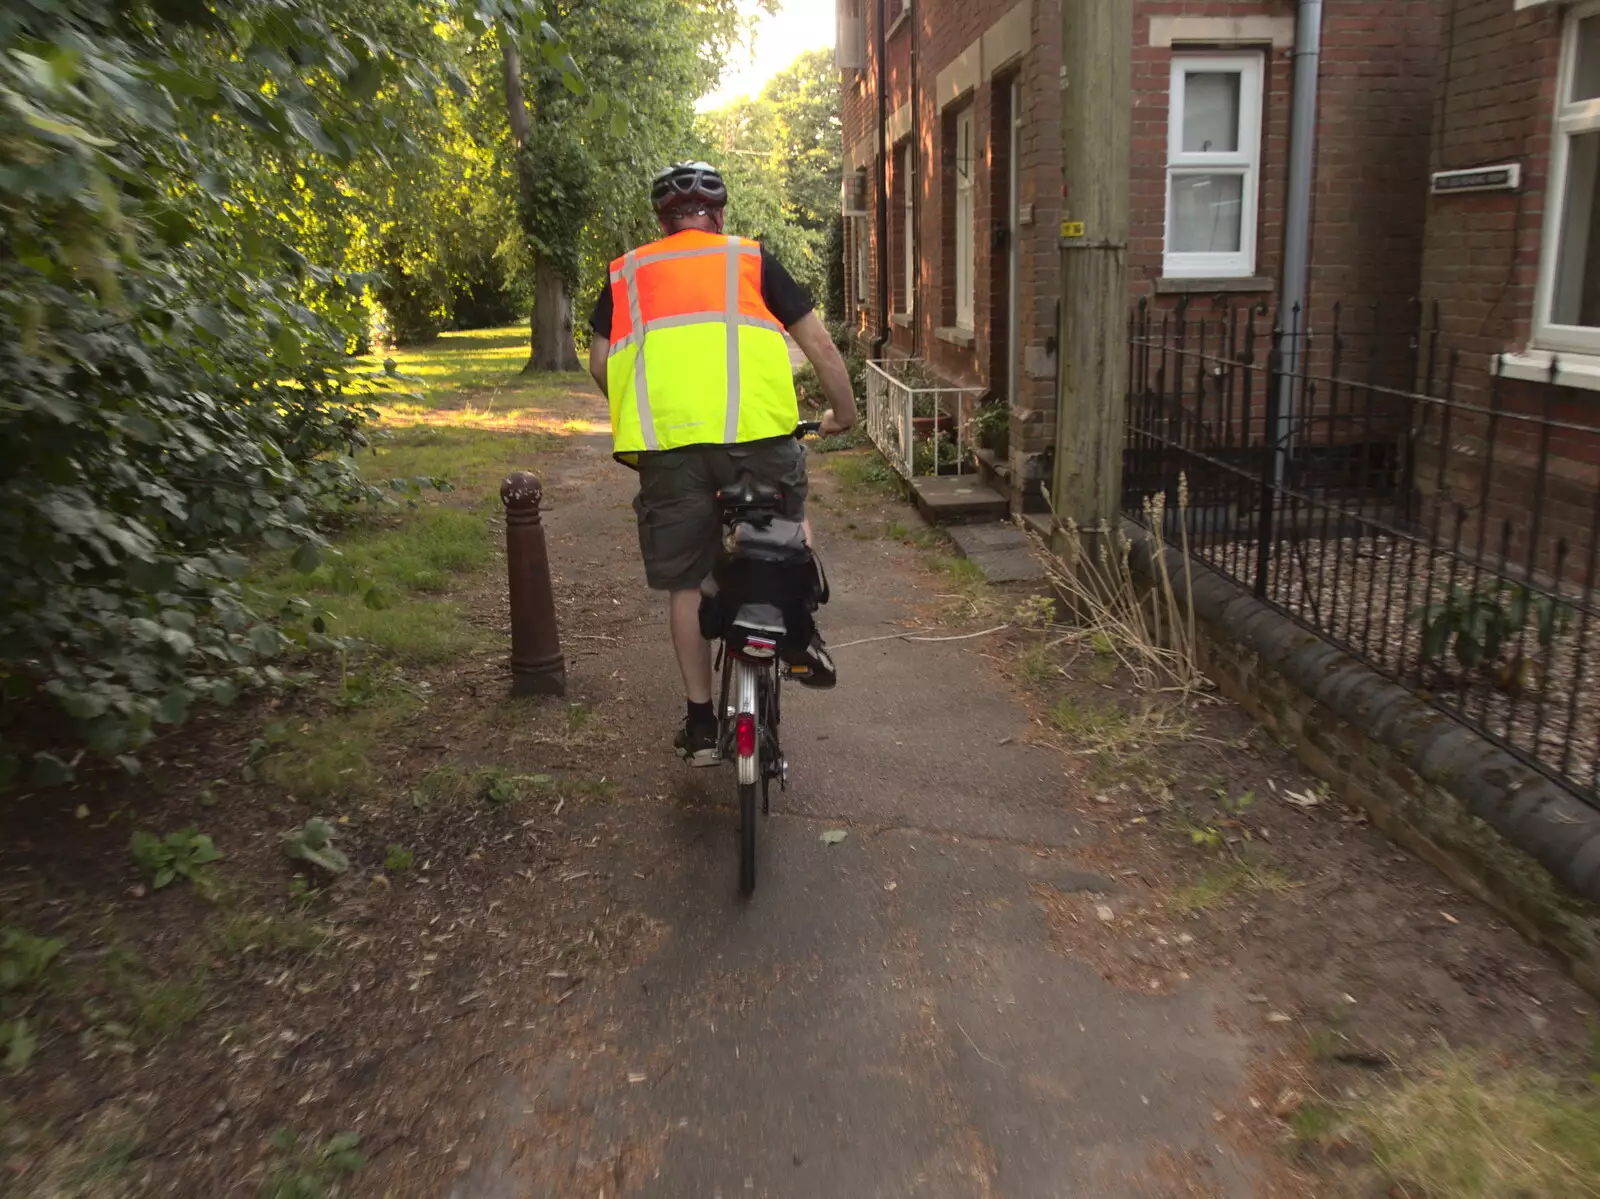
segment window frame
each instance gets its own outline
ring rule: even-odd
[[[916,257],[917,235],[915,218],[916,210],[915,197],[917,178],[915,144],[909,137],[903,144],[905,181],[902,218],[904,231],[902,240],[903,300],[902,315],[913,316],[916,311]]]
[[[871,276],[870,225],[868,216],[851,217],[854,224],[853,248],[855,257],[855,274],[856,306],[858,310],[870,309],[872,284]]]
[[[954,250],[952,277],[954,297],[954,328],[969,332],[975,329],[977,213],[976,196],[976,179],[978,158],[977,141],[976,104],[969,102],[954,112],[951,126],[954,140],[952,181],[953,186]],[[970,160],[964,176],[961,167],[962,139],[964,127]]]
[[[1545,196],[1542,244],[1534,310],[1533,344],[1541,349],[1600,355],[1600,327],[1557,324],[1553,318],[1555,291],[1567,205],[1567,191],[1571,138],[1585,134],[1600,134],[1600,97],[1571,103],[1566,99],[1575,80],[1579,48],[1578,30],[1583,19],[1600,17],[1600,0],[1573,6],[1565,15],[1552,126],[1551,149]]]
[[[1171,278],[1252,278],[1256,270],[1262,149],[1262,115],[1265,79],[1265,56],[1260,49],[1196,52],[1174,51],[1170,62],[1167,154],[1164,175],[1163,276]],[[1184,175],[1241,174],[1240,250],[1223,252],[1173,251],[1174,180]],[[1184,106],[1186,96],[1185,75],[1196,71],[1240,74],[1239,150],[1225,153],[1185,152],[1182,147]]]

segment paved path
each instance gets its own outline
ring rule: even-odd
[[[618,829],[612,907],[640,913],[658,934],[636,968],[613,983],[583,989],[562,1009],[562,1038],[530,1044],[481,1117],[499,1148],[463,1174],[450,1199],[575,1195],[818,1199],[1249,1195],[1255,1163],[1216,1139],[1213,1111],[1241,1103],[1246,1049],[1218,1016],[1232,1001],[1193,984],[1171,996],[1147,997],[1114,989],[1053,943],[1035,885],[1115,892],[1115,885],[1077,862],[1083,843],[1064,796],[1060,759],[1018,742],[1026,717],[974,644],[872,643],[838,651],[843,682],[835,693],[786,692],[785,733],[795,781],[763,825],[759,891],[750,903],[737,898],[733,783],[725,772],[685,770],[667,748],[682,703],[656,600],[640,589],[609,613],[611,642],[580,660],[575,686],[626,696],[628,757],[616,762],[626,785],[603,817]],[[564,568],[638,574],[628,506],[632,478],[608,463],[601,443],[571,449],[549,485],[552,556]],[[837,596],[823,625],[835,645],[880,634],[939,589],[903,545],[851,539],[828,506],[814,508]],[[823,844],[822,831],[848,826],[843,844]]]

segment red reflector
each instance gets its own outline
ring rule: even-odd
[[[756,752],[756,730],[754,716],[746,713],[738,715],[736,727],[736,744],[738,757],[753,757]]]

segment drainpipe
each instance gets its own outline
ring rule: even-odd
[[[1284,229],[1284,253],[1278,318],[1288,337],[1282,360],[1275,468],[1278,483],[1282,485],[1292,437],[1295,399],[1294,375],[1302,367],[1301,354],[1306,328],[1312,198],[1313,194],[1323,0],[1298,0],[1294,56],[1293,91],[1289,145],[1289,168]],[[1293,313],[1298,304],[1300,316],[1297,322]]]
[[[910,218],[911,226],[907,233],[908,243],[913,249],[919,248],[920,220],[922,213],[921,192],[928,174],[919,160],[921,146],[920,137],[919,80],[920,21],[921,7],[913,5],[910,15],[910,126],[909,155],[914,166],[910,181],[913,187]],[[921,332],[925,315],[915,285],[920,282],[920,260],[914,260],[911,305],[914,313],[911,324],[913,356],[924,355],[926,351]]]
[[[873,342],[873,358],[881,360],[890,337],[889,306],[888,294],[890,265],[886,128],[887,122],[886,0],[876,0],[876,82],[878,117],[878,150],[876,163],[877,283],[877,318],[878,332]]]

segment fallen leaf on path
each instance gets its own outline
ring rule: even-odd
[[[1115,914],[1113,909],[1108,905],[1102,904],[1096,906],[1096,914],[1102,922],[1110,923],[1115,921]]]
[[[848,835],[848,831],[841,829],[832,829],[823,832],[820,839],[824,843],[830,845],[838,844],[846,839]]]
[[[1297,807],[1308,810],[1320,806],[1321,798],[1308,792],[1301,792],[1287,791],[1282,793],[1281,798],[1287,802]]]

